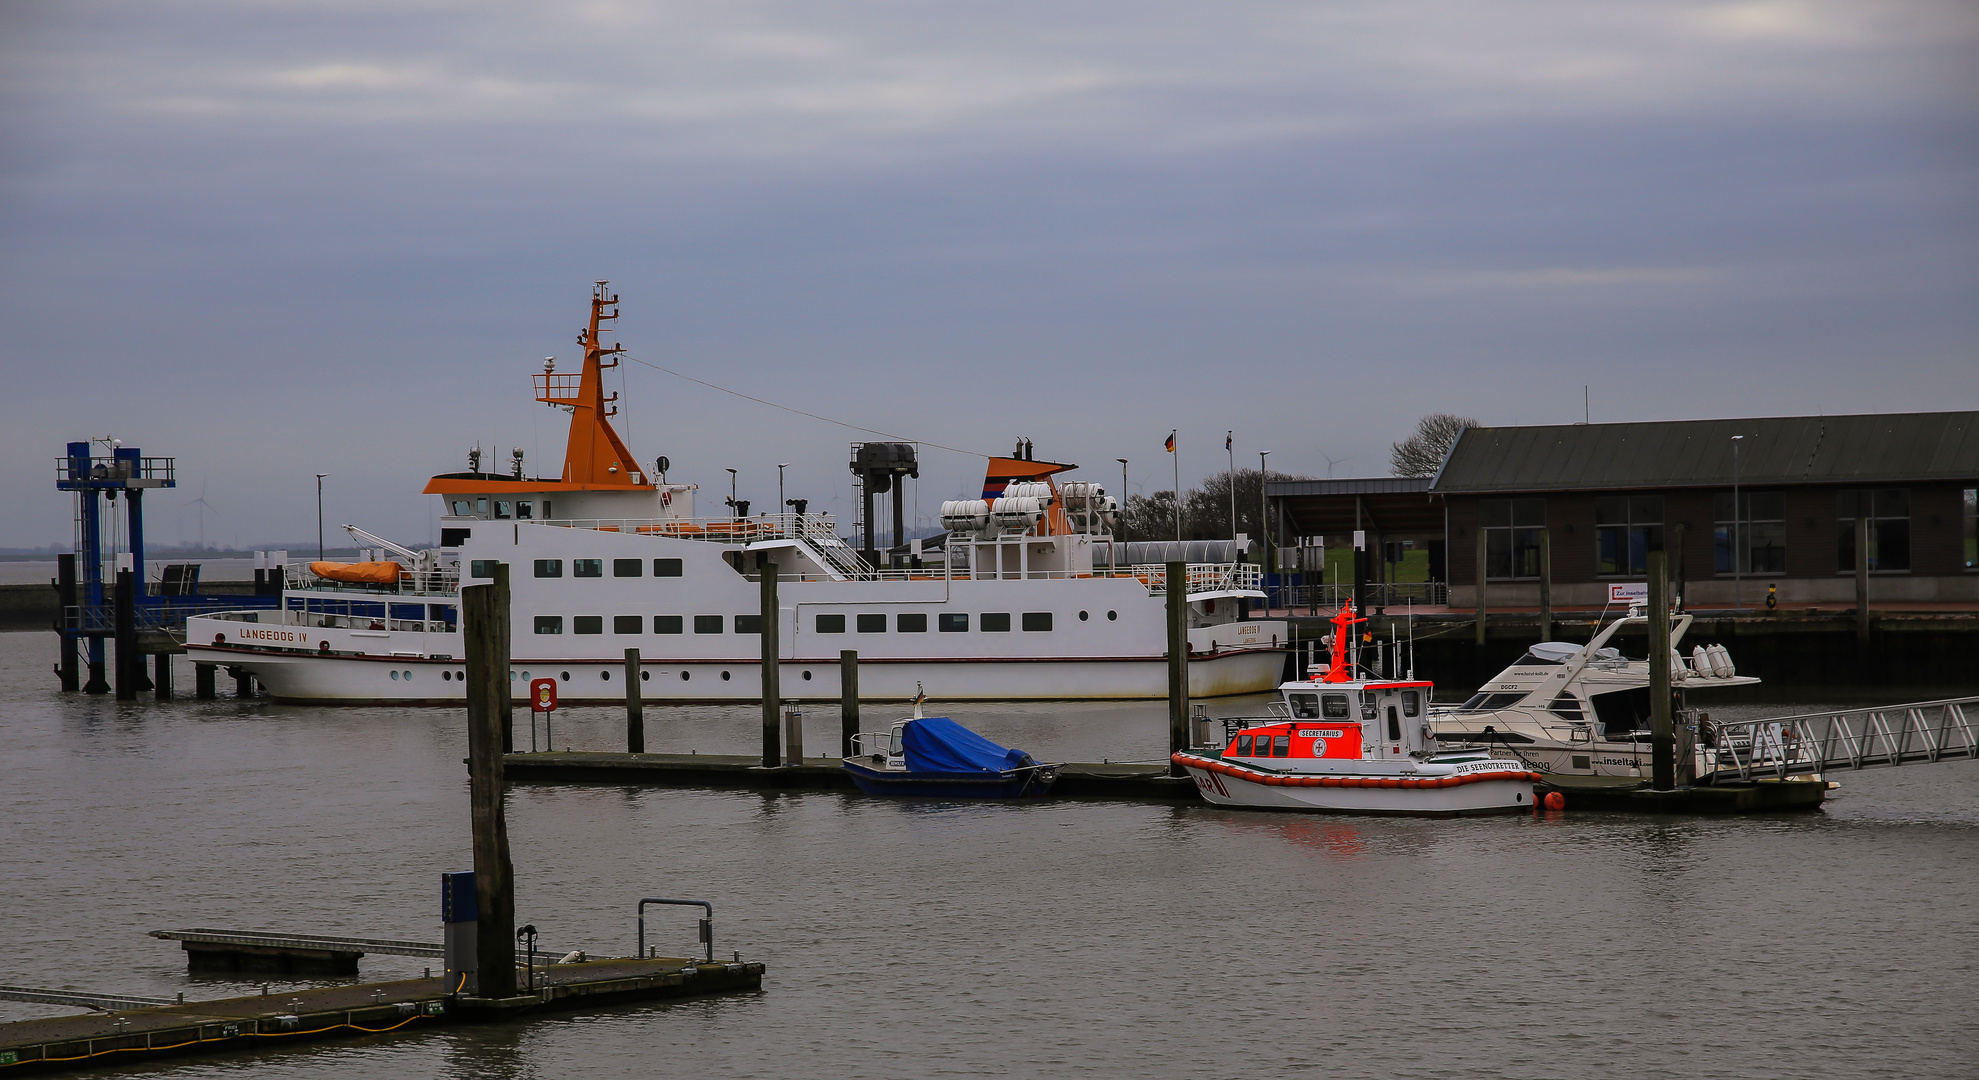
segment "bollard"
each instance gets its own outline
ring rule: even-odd
[[[855,753],[855,737],[860,731],[860,721],[858,678],[858,653],[854,650],[841,650],[840,657],[842,736],[841,756],[850,757]]]
[[[782,732],[784,764],[791,765],[799,765],[803,763],[802,712],[794,707],[785,707],[782,712]]]
[[[624,652],[627,722],[627,753],[639,754],[645,752],[643,726],[643,705],[640,686],[642,670],[639,648],[627,648]]]

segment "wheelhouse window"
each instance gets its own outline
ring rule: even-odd
[[[815,622],[815,631],[820,634],[844,634],[846,627],[846,622],[844,614],[817,614]]]
[[[1290,734],[1277,734],[1272,737],[1271,755],[1277,757],[1288,757],[1290,753]]]
[[[561,635],[563,628],[563,618],[559,616],[544,616],[540,615],[534,617],[533,625],[535,635]]]
[[[699,634],[723,634],[724,618],[720,615],[695,615],[694,620],[694,633]]]
[[[533,518],[532,510],[533,504],[529,501],[519,501],[515,503],[515,517],[518,519],[528,520]]]
[[[579,635],[599,635],[603,633],[603,617],[594,615],[572,617],[572,624],[573,633]]]
[[[1647,571],[1647,552],[1663,545],[1663,498],[1659,495],[1599,497],[1595,499],[1596,547],[1596,574],[1601,575],[1640,575]]]
[[[1010,613],[981,613],[980,618],[980,630],[985,633],[998,632],[1009,632],[1011,628]]]
[[[1723,492],[1714,496],[1715,516],[1715,569],[1718,574],[1783,574],[1785,570],[1785,498],[1783,492],[1742,492],[1738,494],[1738,513],[1734,514],[1732,492]],[[1739,557],[1735,568],[1734,553]]]
[[[1296,719],[1316,719],[1320,716],[1318,694],[1295,694],[1288,695],[1292,716]]]
[[[1479,526],[1486,535],[1486,578],[1496,580],[1510,580],[1539,577],[1540,571],[1540,534],[1546,523],[1546,504],[1544,498],[1518,498],[1514,499],[1483,499],[1478,502]]]
[[[681,615],[655,615],[653,619],[653,633],[658,634],[683,634],[684,620]]]
[[[1322,694],[1322,717],[1328,719],[1348,719],[1351,715],[1351,705],[1347,695],[1339,693]]]
[[[450,501],[452,516],[459,517],[471,516],[471,504],[469,500],[463,499],[455,499]]]
[[[858,633],[884,633],[886,629],[886,618],[884,614],[869,614],[857,614],[856,621],[856,629]]]
[[[612,560],[613,577],[626,578],[639,578],[642,574],[643,560],[636,558],[625,559],[621,558]]]
[[[1421,714],[1421,692],[1414,690],[1406,690],[1401,693],[1403,713],[1406,717],[1415,718]]]
[[[513,504],[511,500],[495,500],[494,505],[494,517],[498,520],[507,520],[513,516]]]
[[[896,617],[896,632],[903,633],[927,633],[927,615],[923,613],[899,613]]]
[[[637,635],[643,632],[644,619],[636,615],[618,615],[613,617],[613,633],[619,635]]]
[[[679,577],[683,576],[682,565],[682,560],[678,558],[661,558],[653,560],[653,577]]]
[[[969,628],[969,615],[965,613],[940,613],[938,617],[938,631],[945,633],[967,632]]]
[[[1236,753],[1239,756],[1251,756],[1253,736],[1245,733],[1237,738]]]
[[[572,576],[580,578],[603,578],[603,560],[596,558],[572,559]]]
[[[1047,632],[1052,630],[1053,612],[1025,612],[1022,616],[1022,630],[1028,632]]]
[[[1910,545],[1908,489],[1852,489],[1839,492],[1837,498],[1837,539],[1838,571],[1847,573],[1855,570],[1855,521],[1858,516],[1868,519],[1868,538],[1867,567],[1872,572],[1907,572],[1910,568]]]
[[[559,578],[563,576],[563,564],[561,559],[539,559],[533,561],[534,573],[535,578]]]

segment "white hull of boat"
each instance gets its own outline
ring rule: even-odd
[[[1501,764],[1492,767],[1488,777],[1448,786],[1401,787],[1385,785],[1397,783],[1401,777],[1375,775],[1347,777],[1329,773],[1327,780],[1353,780],[1366,786],[1325,786],[1296,783],[1301,780],[1318,781],[1321,777],[1274,774],[1270,777],[1239,767],[1230,769],[1191,755],[1176,755],[1206,801],[1219,806],[1253,809],[1410,816],[1463,816],[1530,811],[1533,806],[1533,774],[1504,770]]]
[[[1155,658],[943,660],[861,660],[859,675],[860,697],[869,700],[911,700],[920,686],[948,701],[1080,700],[1163,699],[1167,694],[1166,660]],[[459,705],[465,704],[464,663],[403,656],[329,656],[188,644],[189,660],[242,668],[278,700],[313,703]],[[646,701],[747,702],[761,700],[760,663],[647,659],[640,694]],[[515,700],[524,700],[532,678],[558,678],[560,704],[608,704],[624,702],[624,660],[517,659],[511,664]],[[1259,647],[1193,657],[1189,665],[1190,696],[1203,698],[1267,692],[1279,682],[1285,650]],[[781,663],[781,697],[791,701],[837,701],[840,695],[839,663],[835,657]]]

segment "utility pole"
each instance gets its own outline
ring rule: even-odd
[[[315,474],[317,490],[317,508],[319,543],[319,550],[318,561],[323,561],[325,557],[323,503],[323,481],[328,474],[319,473]]]
[[[1237,530],[1237,522],[1234,459],[1234,430],[1229,430],[1226,435],[1226,452],[1229,458],[1228,482],[1229,486],[1230,518],[1231,541],[1235,542]]]
[[[1276,570],[1276,551],[1272,545],[1268,511],[1268,499],[1266,493],[1266,479],[1268,475],[1266,468],[1266,459],[1271,450],[1265,450],[1259,452],[1260,460],[1260,537],[1266,557],[1264,561],[1266,575],[1274,574]],[[1267,612],[1270,605],[1267,599]]]
[[[1120,523],[1116,543],[1123,546],[1127,541],[1127,518],[1126,513],[1128,501],[1128,459],[1123,457],[1116,459],[1122,467],[1122,483],[1118,502],[1120,507]]]

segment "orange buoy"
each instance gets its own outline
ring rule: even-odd
[[[1564,794],[1558,791],[1546,793],[1544,802],[1547,809],[1556,811],[1563,810],[1566,804]]]

